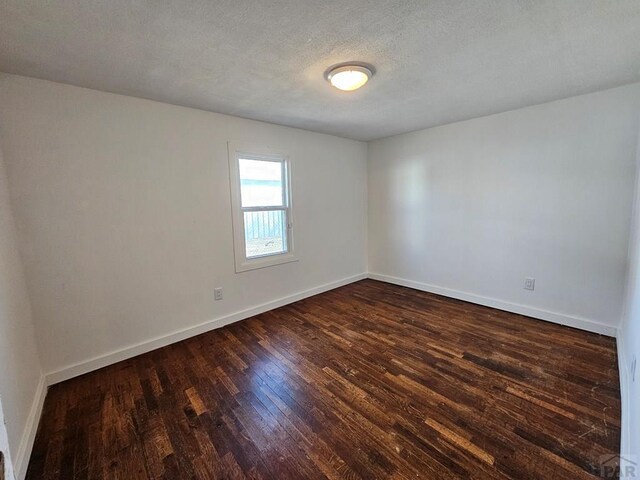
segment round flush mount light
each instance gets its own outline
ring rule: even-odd
[[[373,75],[373,70],[371,67],[360,64],[341,64],[328,70],[325,76],[332,86],[344,91],[354,91],[364,86]]]

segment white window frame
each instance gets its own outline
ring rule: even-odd
[[[298,261],[294,249],[293,226],[293,216],[291,188],[291,157],[282,150],[269,147],[265,147],[244,145],[228,142],[228,152],[230,179],[231,202],[234,246],[235,266],[236,274],[256,269]],[[282,163],[284,185],[284,206],[254,207],[242,207],[239,162],[240,158],[277,162]],[[287,252],[272,254],[247,259],[246,255],[244,213],[248,211],[272,211],[281,210],[285,212],[286,222],[286,231]]]

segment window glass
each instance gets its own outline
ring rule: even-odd
[[[241,191],[241,199],[242,207],[253,207],[284,206],[283,172],[283,163],[276,161],[265,161],[239,158],[239,167]]]
[[[244,216],[246,259],[264,256],[285,253],[287,252],[286,219],[286,212],[283,210],[266,210],[262,211],[245,211]]]

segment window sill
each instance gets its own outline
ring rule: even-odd
[[[295,255],[290,253],[290,254],[275,255],[271,256],[247,260],[236,264],[236,273],[240,273],[253,270],[289,263],[296,262],[299,260]]]

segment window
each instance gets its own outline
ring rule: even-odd
[[[290,180],[290,162],[288,156],[271,149],[263,148],[242,148],[229,142],[229,157],[236,272],[240,272],[295,261],[293,246]]]

